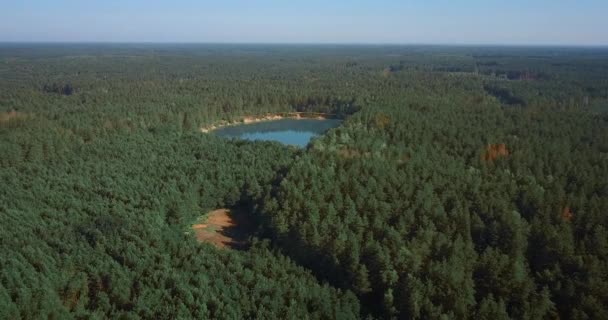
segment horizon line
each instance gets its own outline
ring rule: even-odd
[[[212,41],[87,41],[60,41],[52,40],[48,41],[4,40],[0,40],[0,44],[55,44],[59,45],[64,44],[88,44],[111,45],[280,45],[288,46],[290,45],[299,46],[303,45],[320,46],[326,45],[329,46],[447,46],[454,47],[458,46],[467,47],[550,47],[557,48],[561,47],[566,48],[608,48],[608,43],[604,44],[587,44],[565,43],[541,43],[537,44],[531,43],[478,43],[472,42],[468,43],[448,42],[437,42],[433,43],[415,42],[275,42],[271,41],[267,42],[259,42],[255,41],[251,42],[229,41],[224,42]]]

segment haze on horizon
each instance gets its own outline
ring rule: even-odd
[[[288,43],[433,44],[601,45],[608,45],[608,20],[604,17],[608,9],[608,0],[581,0],[576,2],[561,0],[512,1],[480,0],[450,1],[446,0],[414,1],[381,0],[377,1],[343,0],[329,2],[320,0],[296,1],[266,0],[257,1],[229,0],[219,2],[187,0],[161,1],[157,0],[101,1],[58,0],[54,1],[31,0],[5,2],[0,13],[0,42],[162,42],[265,43]]]

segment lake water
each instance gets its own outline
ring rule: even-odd
[[[282,119],[280,120],[267,121],[248,124],[236,125],[220,128],[214,131],[218,136],[253,140],[277,141],[284,144],[305,147],[313,137],[319,136],[328,130],[339,126],[342,120],[329,119],[325,120],[309,119]]]

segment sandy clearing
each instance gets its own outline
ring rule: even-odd
[[[210,132],[219,128],[243,124],[248,124],[267,121],[271,121],[285,119],[311,119],[324,120],[336,115],[332,114],[321,113],[307,112],[285,112],[287,113],[273,114],[269,114],[261,116],[248,116],[244,117],[237,121],[230,122],[223,120],[216,124],[205,127],[200,128],[200,132],[206,133]]]
[[[192,229],[198,242],[208,242],[219,248],[231,247],[232,248],[241,247],[245,245],[246,239],[252,228],[251,222],[247,212],[223,208],[214,210],[208,213],[206,220],[202,223],[192,224]]]
[[[0,123],[2,124],[7,123],[12,120],[23,119],[27,118],[27,115],[23,113],[15,111],[11,111],[9,112],[0,112]]]

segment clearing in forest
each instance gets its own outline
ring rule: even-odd
[[[224,248],[229,247],[235,249],[245,248],[246,246],[248,237],[253,229],[253,225],[251,217],[245,210],[239,209],[228,209],[224,208],[214,210],[208,213],[201,223],[192,225],[192,230],[194,231],[197,241],[210,243],[219,248]]]
[[[26,114],[19,112],[12,110],[14,111],[6,112],[0,112],[0,124],[8,123],[8,122],[12,120],[24,119],[28,116]]]

